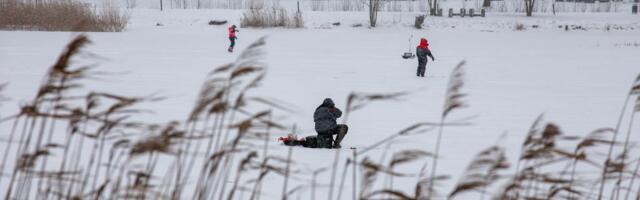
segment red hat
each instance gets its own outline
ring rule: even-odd
[[[429,45],[427,39],[423,38],[421,38],[420,45],[419,44],[418,48],[427,48]]]

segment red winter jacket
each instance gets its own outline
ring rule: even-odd
[[[427,60],[428,60],[427,57],[431,57],[433,61],[434,59],[434,58],[429,48],[429,46],[428,41],[424,38],[422,38],[419,46],[417,46],[416,50],[416,54],[418,57],[419,62],[422,63],[426,64]]]

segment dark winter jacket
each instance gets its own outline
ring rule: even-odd
[[[336,129],[337,126],[336,119],[342,116],[342,111],[336,108],[333,102],[330,98],[328,98],[323,101],[323,103],[315,110],[314,115],[315,129],[318,134],[329,134]]]
[[[426,39],[422,38],[419,46],[417,46],[416,50],[416,54],[418,58],[419,63],[422,64],[426,64],[428,60],[428,57],[431,57],[432,60],[434,60],[434,58],[429,48],[429,45]]]

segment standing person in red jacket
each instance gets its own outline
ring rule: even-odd
[[[428,41],[424,38],[422,38],[419,46],[417,46],[416,52],[419,64],[418,62],[417,76],[421,77],[425,77],[424,76],[426,69],[426,65],[428,61],[428,57],[432,57],[431,58],[433,62],[435,60],[429,48],[429,46]]]
[[[236,29],[236,25],[232,25],[232,26],[228,28],[228,32],[230,43],[230,45],[228,49],[229,52],[233,52],[233,49],[235,45],[235,40],[237,39],[236,34],[236,32],[240,32]]]

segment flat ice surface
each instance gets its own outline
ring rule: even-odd
[[[380,13],[378,28],[367,28],[367,13],[328,12],[309,12],[304,14],[306,25],[304,29],[266,29],[240,28],[235,53],[228,53],[227,26],[208,26],[207,21],[224,18],[237,25],[243,12],[238,10],[155,10],[135,9],[126,31],[119,33],[87,33],[93,42],[86,50],[106,59],[92,61],[99,64],[97,70],[117,74],[90,81],[84,88],[127,95],[144,95],[156,93],[168,99],[162,101],[144,104],[143,108],[153,110],[153,114],[136,115],[140,121],[160,123],[187,118],[206,74],[217,66],[230,62],[248,45],[260,37],[267,36],[267,52],[268,74],[261,87],[251,94],[276,98],[287,103],[297,113],[280,115],[288,125],[296,124],[301,135],[314,135],[312,113],[325,97],[333,98],[338,108],[344,109],[347,96],[351,91],[372,93],[411,92],[400,101],[373,103],[351,114],[348,121],[350,130],[342,146],[364,148],[416,122],[439,122],[450,71],[461,61],[466,61],[464,92],[469,95],[465,99],[469,107],[454,111],[447,119],[452,120],[471,117],[472,126],[444,128],[438,173],[451,175],[452,179],[443,183],[439,190],[443,195],[450,191],[473,156],[485,148],[497,143],[506,148],[510,162],[514,164],[528,127],[539,114],[544,113],[546,120],[557,123],[565,134],[583,136],[597,128],[614,126],[629,88],[640,71],[640,17],[636,15],[602,13],[545,15],[528,18],[513,14],[490,15],[485,18],[427,18],[424,30],[411,28],[415,14]],[[2,94],[11,98],[0,107],[2,118],[16,113],[19,107],[33,98],[42,78],[74,33],[51,32],[0,31],[0,82],[10,83]],[[336,151],[329,150],[294,148],[293,158],[299,168],[317,169],[331,166]],[[414,51],[420,37],[427,37],[436,60],[427,64],[427,78],[415,77],[417,60],[402,60],[402,53],[409,50]],[[437,131],[415,136],[399,137],[389,147],[389,153],[412,148],[433,151]],[[282,177],[268,179],[263,190],[267,199],[280,198]],[[287,131],[279,131],[270,148],[270,154],[286,156],[287,148],[276,143],[276,137],[286,135]],[[11,123],[3,122],[0,126],[0,148],[4,151]],[[395,187],[412,192],[416,178],[396,180]],[[325,196],[330,172],[324,172],[318,181],[324,186],[318,189],[318,197]],[[296,174],[302,179],[291,182],[289,188],[309,183],[310,174]],[[365,154],[377,162],[386,150],[380,148]],[[416,173],[421,163],[400,168],[408,173]],[[348,181],[343,198],[350,198],[352,181]],[[0,195],[4,195],[9,177],[3,177]],[[564,24],[570,28],[579,26],[588,30],[564,30]],[[340,166],[351,152],[343,150]],[[515,24],[523,24],[526,30],[514,31]],[[10,174],[14,164],[10,164],[2,173]],[[330,24],[338,21],[343,24],[337,27]],[[307,199],[307,189],[300,198]],[[363,27],[350,27],[361,22]],[[504,132],[507,138],[499,139]]]

